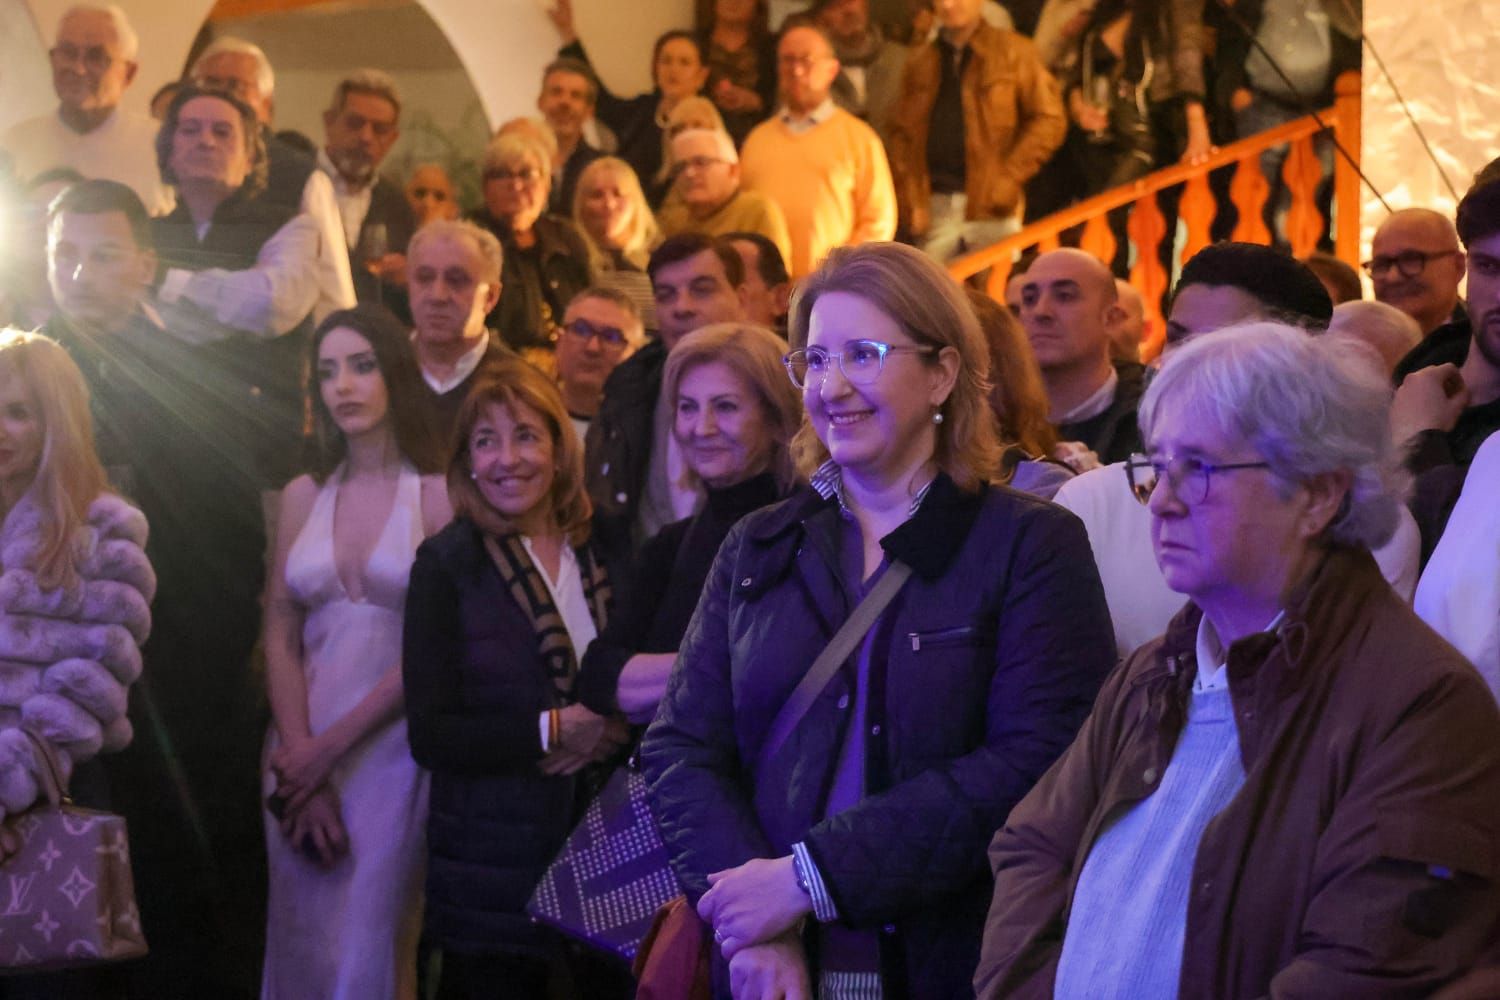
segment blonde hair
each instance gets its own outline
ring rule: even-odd
[[[589,186],[598,176],[609,172],[615,175],[630,206],[631,219],[625,246],[620,250],[625,259],[636,268],[645,270],[652,250],[662,241],[661,233],[635,171],[626,161],[613,156],[605,156],[592,161],[580,173],[575,189],[571,212],[576,227],[583,235],[589,251],[592,268],[596,273],[612,269],[608,255],[598,244],[584,222],[582,209]]]
[[[108,489],[107,477],[94,449],[88,390],[80,370],[62,346],[40,334],[8,328],[0,332],[0,370],[20,379],[35,398],[44,437],[37,468],[29,489],[42,518],[36,574],[42,588],[73,587],[78,581],[76,539],[85,525],[90,504]]]
[[[541,416],[554,446],[554,474],[549,500],[554,519],[573,547],[581,546],[589,540],[592,505],[585,489],[583,451],[556,383],[539,369],[517,358],[484,366],[459,410],[447,474],[447,487],[455,515],[467,517],[489,535],[513,534],[518,528],[484,499],[473,480],[468,441],[484,409],[495,404],[509,409],[521,404]]]
[[[842,291],[868,301],[901,327],[917,344],[957,350],[960,362],[954,387],[940,409],[945,419],[935,427],[936,445],[933,460],[961,491],[972,492],[999,475],[1001,450],[995,418],[989,406],[989,349],[974,312],[961,289],[934,260],[912,247],[888,241],[832,249],[820,267],[799,285],[791,301],[789,332],[793,347],[806,345],[812,309],[823,294]],[[830,457],[826,446],[816,435],[810,423],[805,423],[791,444],[799,470],[808,477]]]
[[[668,115],[667,119],[666,132],[669,138],[674,138],[680,133],[690,130],[709,130],[728,133],[722,116],[710,99],[697,95],[681,99]]]
[[[796,480],[797,472],[790,448],[791,442],[803,424],[803,409],[800,394],[787,376],[782,360],[786,343],[771,330],[753,324],[730,322],[707,325],[684,336],[669,353],[663,376],[662,391],[674,408],[681,382],[690,370],[706,364],[721,362],[746,383],[758,400],[771,429],[772,443],[769,468],[781,488],[787,491]]]

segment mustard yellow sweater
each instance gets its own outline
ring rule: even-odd
[[[747,138],[741,152],[742,182],[747,189],[764,194],[780,205],[788,227],[792,250],[788,265],[794,280],[813,271],[831,247],[892,239],[898,218],[889,166],[880,139],[867,124],[842,109],[835,109],[831,117],[803,133],[792,133],[779,114],[756,127]]]
[[[699,232],[712,236],[721,236],[736,232],[750,232],[762,234],[776,245],[784,261],[790,265],[791,247],[787,224],[780,208],[776,202],[759,193],[741,188],[734,197],[705,218],[694,218],[686,205],[674,193],[668,197],[657,214],[658,223],[664,235],[669,237],[682,232]]]

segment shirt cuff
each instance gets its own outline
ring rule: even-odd
[[[799,884],[806,890],[811,898],[814,916],[820,923],[829,923],[838,920],[837,907],[828,891],[817,865],[813,860],[804,842],[798,842],[792,845],[792,857]]]
[[[539,720],[539,732],[541,749],[544,754],[550,751],[549,729],[550,717],[550,710],[540,713]]]

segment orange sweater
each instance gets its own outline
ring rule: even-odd
[[[896,203],[888,163],[880,139],[868,125],[842,109],[835,109],[831,117],[801,134],[790,131],[778,115],[756,127],[747,138],[741,153],[742,183],[748,189],[765,194],[780,205],[788,227],[792,249],[789,268],[794,280],[805,276],[815,269],[829,249],[837,246],[892,239],[896,226]]]

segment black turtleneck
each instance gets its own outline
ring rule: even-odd
[[[603,715],[618,711],[616,692],[620,672],[630,657],[640,653],[675,653],[685,634],[722,541],[734,525],[746,515],[783,498],[772,473],[764,473],[727,488],[707,490],[705,507],[693,517],[668,525],[643,545],[622,584],[615,587],[615,606],[606,627],[588,649],[581,662],[577,685],[578,701]]]

